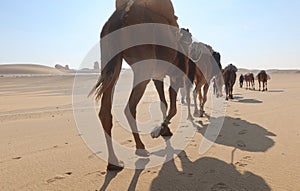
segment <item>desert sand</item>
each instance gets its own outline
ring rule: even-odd
[[[209,117],[195,118],[195,136],[191,137],[189,145],[173,160],[155,167],[138,170],[125,169],[118,173],[106,172],[106,161],[96,156],[83,141],[77,128],[72,105],[72,91],[74,80],[74,75],[62,75],[61,71],[33,66],[28,66],[24,68],[18,66],[17,74],[11,67],[0,65],[0,72],[0,154],[0,190],[91,190],[110,190],[114,191],[125,190],[150,190],[157,191],[162,190],[245,191],[273,190],[278,191],[293,191],[300,190],[300,148],[300,133],[298,117],[300,110],[300,71],[286,71],[276,70],[268,71],[272,78],[268,85],[269,92],[253,91],[239,88],[237,81],[234,91],[235,100],[227,102],[226,117],[221,131],[213,146],[203,155],[199,155],[199,146],[201,142],[205,138],[204,133],[209,122]],[[147,120],[150,115],[147,109],[149,103],[159,101],[152,84],[148,89],[139,106],[138,115],[139,120]],[[118,128],[118,121],[115,120],[114,139],[127,147],[134,147],[133,136],[128,132],[124,132]],[[128,71],[123,71],[119,81],[120,87],[131,86],[132,74]],[[152,140],[149,135],[143,135],[143,139],[147,148],[157,143],[164,144],[163,138]],[[80,78],[82,84],[93,84],[96,76],[84,75]],[[118,88],[117,92],[121,100],[127,101],[127,93],[123,93],[129,88]],[[78,108],[83,116],[89,108]],[[206,109],[208,113],[212,110],[208,102]],[[28,73],[36,74],[32,76],[19,75]],[[141,163],[147,163],[147,159],[141,158]],[[99,144],[105,144],[104,140],[99,139]],[[86,95],[82,95],[83,99],[90,99]],[[176,118],[171,125],[176,126]],[[37,74],[54,74],[46,76]],[[256,81],[256,90],[258,85]]]

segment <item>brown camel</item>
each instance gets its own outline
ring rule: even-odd
[[[248,73],[244,75],[244,77],[246,84],[246,89],[250,89],[252,87],[253,90],[255,90],[255,89],[254,74],[252,73]]]
[[[233,87],[235,83],[236,79],[236,75],[237,69],[234,65],[231,64],[227,66],[223,71],[223,76],[225,85],[226,95],[226,100],[233,99]]]
[[[189,63],[190,67],[189,66],[189,71],[193,70],[194,72],[193,81],[196,86],[193,92],[194,102],[195,105],[194,114],[195,117],[202,117],[204,113],[204,106],[207,100],[207,95],[209,87],[211,81],[215,76],[215,81],[217,89],[217,96],[222,96],[222,90],[221,92],[222,82],[222,78],[221,73],[222,67],[220,61],[221,57],[219,53],[214,51],[211,46],[198,42],[194,42],[191,47],[191,51],[190,56],[191,58]],[[197,105],[197,96],[199,95],[199,102],[200,112]],[[202,87],[203,89],[203,95],[202,92]],[[186,91],[189,92],[189,90]]]
[[[183,74],[187,74],[188,70],[188,58],[182,53],[174,49],[174,47],[183,46],[178,41],[178,27],[176,15],[169,15],[167,19],[164,15],[148,7],[142,6],[134,2],[128,9],[128,4],[124,4],[116,10],[103,27],[101,34],[101,65],[102,71],[97,83],[91,93],[96,92],[96,99],[101,101],[99,116],[101,122],[104,129],[108,151],[108,170],[123,170],[123,163],[118,160],[113,148],[111,137],[112,124],[112,99],[115,85],[118,79],[121,69],[123,59],[131,66],[134,74],[134,85],[127,105],[125,111],[126,116],[132,131],[136,145],[136,154],[144,156],[149,155],[138,133],[136,118],[136,108],[145,91],[147,85],[153,78],[157,91],[159,92],[159,96],[166,108],[167,104],[164,97],[163,86],[163,79],[166,75],[170,75],[171,83],[169,90],[170,98],[170,108],[168,114],[165,118],[160,129],[156,131],[154,137],[161,135],[164,136],[171,136],[172,134],[169,129],[168,125],[177,112],[176,107],[176,100],[178,89],[183,86],[183,77],[185,76],[174,71],[174,67],[179,68]],[[151,25],[152,27],[136,31],[125,32],[127,28],[138,26],[144,23],[153,23],[169,25],[177,28],[177,33],[169,27],[160,30],[156,29],[156,25]],[[112,55],[116,49],[134,41],[146,32],[146,40],[154,40],[155,43],[149,43],[132,46],[124,50],[120,50],[116,55]],[[110,40],[105,40],[108,35],[117,31],[121,33]],[[169,42],[173,47],[168,47],[161,45],[156,45],[163,40]],[[159,65],[164,61],[170,63],[168,67]],[[146,64],[141,61],[145,61],[153,60],[153,64]],[[186,38],[186,35],[182,35],[181,40]],[[173,7],[169,7],[172,11],[174,12]],[[168,20],[172,17],[172,21]]]
[[[261,91],[261,82],[263,87],[262,91],[266,91],[268,90],[267,87],[267,82],[269,77],[268,76],[265,70],[263,70],[259,72],[257,76],[257,77],[259,84],[259,91]]]

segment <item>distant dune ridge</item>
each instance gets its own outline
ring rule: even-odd
[[[7,64],[5,65],[0,65],[0,74],[3,75],[22,74],[62,74],[65,73],[57,69],[46,66],[33,64]]]
[[[24,74],[28,75],[33,74],[56,74],[60,75],[70,73],[77,73],[75,72],[84,73],[98,73],[100,72],[99,68],[99,64],[100,63],[96,62],[94,63],[94,67],[93,69],[85,68],[82,69],[77,71],[69,68],[68,64],[67,66],[56,65],[52,68],[47,66],[34,64],[0,64],[0,75],[10,75],[19,74],[17,75]],[[270,70],[267,70],[267,73],[300,73],[300,70],[279,70],[274,69]],[[257,73],[261,70],[253,69],[250,70],[248,69],[241,68],[237,70],[240,73],[246,73],[250,72]]]

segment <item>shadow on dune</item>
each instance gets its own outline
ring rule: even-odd
[[[275,93],[282,93],[286,91],[282,90],[269,90],[266,92]]]
[[[238,100],[238,102],[243,103],[253,103],[257,104],[260,103],[264,103],[262,101],[254,99],[240,99],[242,100]]]
[[[273,147],[275,143],[270,137],[275,136],[276,135],[262,127],[256,124],[251,123],[245,120],[239,118],[225,117],[223,125],[219,134],[216,140],[209,140],[219,144],[224,145],[238,149],[251,152],[266,152],[269,148]],[[205,137],[205,133],[208,127],[209,126],[201,124],[200,120],[200,125],[194,124],[200,134],[201,133],[206,139],[210,139],[209,137]]]
[[[251,103],[255,104],[264,103],[262,101],[255,99],[244,99],[244,97],[240,96],[234,96],[234,98],[233,102],[246,103]]]
[[[188,157],[184,151],[177,157],[179,157],[182,169],[183,170],[179,170],[175,164],[174,159],[164,164],[158,175],[152,182],[151,187],[151,191],[175,191],[188,190],[219,191],[255,191],[262,190],[266,191],[271,190],[263,178],[256,175],[248,171],[241,173],[236,169],[234,165],[226,163],[222,161],[215,158],[207,157],[201,158],[195,161],[191,161]],[[166,150],[170,149],[170,145],[166,147]],[[173,156],[168,156],[165,158],[172,157]]]

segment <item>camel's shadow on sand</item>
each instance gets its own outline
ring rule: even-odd
[[[274,133],[268,131],[264,128],[256,124],[251,123],[245,120],[239,118],[225,117],[224,120],[223,126],[216,140],[210,140],[211,138],[205,135],[206,131],[209,126],[207,125],[203,125],[201,121],[198,121],[199,125],[194,123],[194,125],[197,129],[197,131],[203,135],[207,139],[217,144],[225,145],[231,147],[245,151],[254,152],[265,152],[276,143],[269,137],[276,136]],[[214,119],[217,120],[219,119]]]
[[[248,171],[241,173],[236,169],[234,165],[226,163],[222,161],[215,158],[207,157],[201,158],[193,162],[186,155],[184,151],[179,155],[180,163],[181,161],[182,170],[178,170],[177,166],[175,164],[174,159],[164,164],[158,175],[152,182],[151,187],[151,191],[171,191],[192,190],[215,191],[243,191],[241,190],[250,191],[262,190],[266,191],[271,190],[270,188],[264,180],[264,179]]]
[[[187,190],[222,191],[253,191],[262,190],[267,191],[271,190],[263,178],[248,171],[243,173],[239,172],[233,164],[228,164],[215,158],[205,157],[199,159],[195,161],[191,161],[186,154],[183,150],[179,155],[182,170],[179,170],[176,165],[174,159],[164,163],[157,177],[153,179],[150,191],[178,191]],[[138,181],[143,171],[142,169],[137,169],[129,185],[128,191],[132,191],[136,190]],[[105,181],[100,190],[101,191],[105,191],[112,180],[117,176],[117,172],[108,172],[106,176]],[[174,153],[172,154],[166,152],[166,158],[175,157]],[[140,163],[148,164],[146,159],[140,159]],[[167,144],[166,150],[170,151],[171,146]],[[158,154],[160,155],[165,152],[162,151]]]
[[[179,170],[174,160],[176,152],[172,147],[169,141],[166,141],[166,149],[151,154],[165,157],[167,162],[164,163],[156,178],[155,177],[151,184],[151,191],[201,190],[208,191],[251,191],[262,190],[266,191],[271,190],[263,178],[248,171],[242,173],[236,169],[236,166],[243,167],[248,159],[249,161],[249,156],[246,156],[241,163],[232,164],[234,160],[232,154],[232,163],[230,164],[215,158],[207,157],[200,158],[195,161],[191,161],[183,150],[179,155],[182,170]],[[217,144],[225,145],[233,148],[234,152],[237,149],[250,152],[265,152],[276,143],[268,136],[277,136],[258,125],[248,122],[239,118],[225,117],[223,126],[216,140],[209,140],[214,142]],[[128,190],[132,191],[136,189],[139,180],[143,170],[137,169],[130,183]],[[108,172],[106,175],[105,181],[100,190],[101,191],[106,190],[112,180],[117,176],[117,172]],[[200,124],[194,124],[198,132],[202,134],[205,139],[210,139],[204,135],[209,125]],[[145,168],[150,159],[140,159],[136,163],[140,168],[143,164]]]
[[[234,101],[233,99],[234,102],[245,103],[258,104],[263,103],[263,101],[255,99],[244,99],[244,97],[240,96],[234,96]]]

